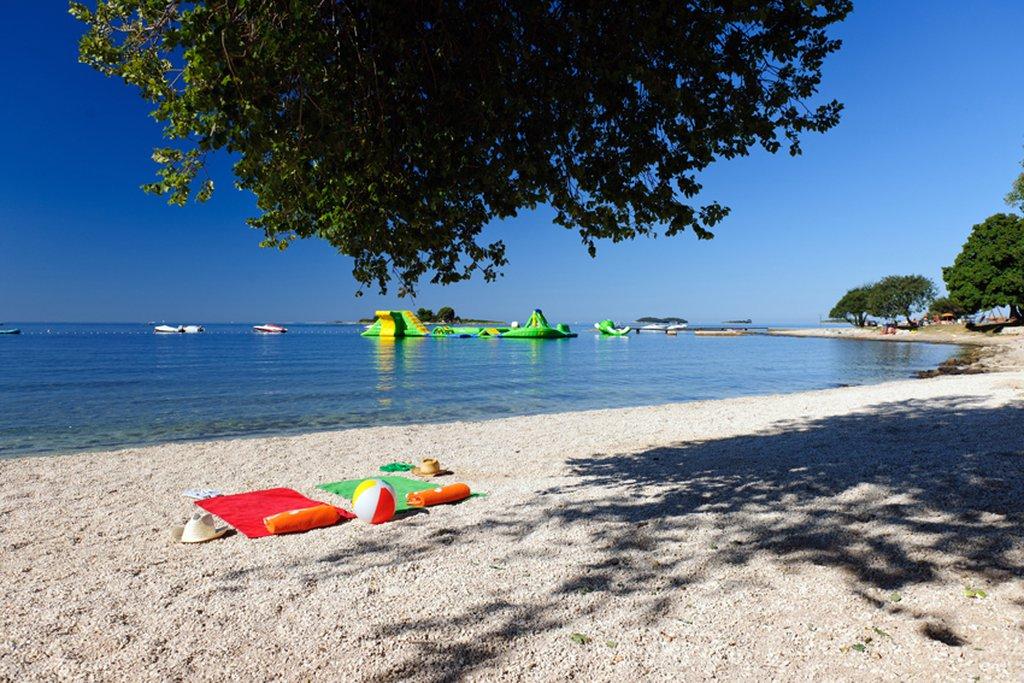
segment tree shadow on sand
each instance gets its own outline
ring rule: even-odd
[[[486,665],[500,665],[504,643],[518,636],[540,634],[570,627],[573,616],[558,601],[581,592],[597,596],[596,607],[628,596],[636,613],[653,618],[665,614],[686,586],[729,576],[728,568],[765,560],[786,572],[813,565],[837,569],[849,579],[850,592],[881,608],[884,593],[965,575],[997,584],[1024,575],[1024,408],[1019,404],[993,408],[969,398],[883,403],[857,414],[777,423],[757,434],[569,459],[568,483],[537,492],[535,507],[500,510],[486,521],[420,539],[409,549],[412,560],[450,547],[503,535],[509,563],[528,549],[518,543],[540,528],[566,533],[572,528],[585,528],[587,553],[552,592],[520,605],[489,596],[454,608],[441,619],[394,620],[377,631],[379,639],[398,638],[422,645],[414,659],[395,658],[389,677],[414,672],[418,680],[452,680]],[[955,647],[964,641],[935,615],[912,613],[924,636]],[[494,624],[468,642],[449,641],[446,647],[435,646],[437,633],[479,625],[482,610]]]
[[[710,441],[684,443],[632,453],[571,459],[569,465],[583,480],[571,490],[615,489],[618,494],[601,496],[584,508],[566,509],[560,515],[568,523],[583,519],[640,524],[686,520],[705,513],[718,519],[723,561],[738,565],[761,553],[781,563],[797,562],[840,567],[856,582],[887,591],[935,578],[940,569],[951,568],[977,573],[996,581],[1023,575],[1019,541],[1024,511],[1024,412],[1020,406],[980,408],[969,398],[940,401],[910,401],[878,405],[871,411],[807,422],[778,423],[771,432]],[[638,536],[608,531],[593,538],[613,552],[636,546]]]

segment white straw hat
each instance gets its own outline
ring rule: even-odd
[[[172,528],[172,540],[184,543],[198,543],[213,540],[222,536],[230,529],[226,526],[218,528],[215,526],[214,519],[211,514],[196,511],[184,526],[176,526]]]

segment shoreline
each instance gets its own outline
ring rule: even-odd
[[[273,677],[443,680],[457,675],[547,680],[576,673],[599,679],[672,670],[694,677],[855,678],[955,677],[1015,678],[1024,673],[1024,640],[1015,626],[1024,616],[1024,472],[1015,464],[1024,451],[1024,371],[894,382],[796,393],[436,424],[366,428],[300,435],[217,440],[1,461],[5,600],[0,647],[0,677],[173,677]],[[252,540],[236,535],[196,547],[170,543],[167,530],[188,514],[183,488],[211,487],[233,492],[286,485],[323,502],[343,503],[314,484],[373,474],[385,461],[434,457],[485,496],[374,527],[355,521],[306,534]],[[986,590],[985,599],[964,597],[965,585]]]
[[[856,341],[941,344],[962,346],[966,351],[930,371],[920,374],[920,379],[945,374],[966,374],[1011,371],[1024,368],[1024,334],[994,335],[968,332],[961,327],[933,326],[919,331],[900,331],[894,335],[882,335],[876,328],[823,328],[769,329],[768,336],[838,339]]]

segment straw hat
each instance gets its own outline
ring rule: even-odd
[[[437,459],[429,458],[425,458],[420,465],[412,468],[412,474],[423,477],[432,477],[449,474],[449,471],[442,469]]]
[[[217,528],[214,523],[214,519],[211,514],[196,511],[184,526],[176,526],[172,528],[172,539],[178,542],[187,543],[198,543],[213,540],[222,536],[230,529],[226,526]]]

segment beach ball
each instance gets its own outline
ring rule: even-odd
[[[357,517],[372,524],[379,524],[390,520],[394,516],[396,505],[396,495],[394,489],[386,482],[374,479],[369,479],[360,483],[354,491],[352,501],[354,512]]]

